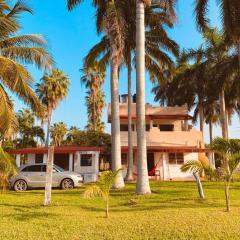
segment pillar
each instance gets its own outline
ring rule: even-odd
[[[21,155],[19,154],[17,155],[16,156],[16,166],[19,167],[20,167],[21,163]]]
[[[73,170],[73,154],[71,154],[73,153],[69,154],[69,171],[72,172]]]

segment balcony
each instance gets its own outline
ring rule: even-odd
[[[199,147],[199,146],[202,141],[202,134],[201,132],[196,130],[197,129],[192,129],[189,131],[171,131],[167,132],[161,131],[160,132],[158,128],[153,128],[148,132],[146,132],[146,138],[147,146],[154,146],[185,147],[189,146],[194,147]],[[121,146],[128,146],[128,132],[121,132]],[[136,132],[132,132],[133,138],[133,146],[137,146],[137,143]]]

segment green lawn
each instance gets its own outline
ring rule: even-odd
[[[112,191],[110,215],[109,219],[104,218],[103,203],[99,200],[87,200],[82,198],[83,188],[67,191],[53,190],[53,203],[51,207],[42,207],[44,190],[35,190],[22,193],[10,192],[0,196],[0,239],[37,240],[52,239],[61,240],[66,239],[70,240],[95,239],[175,239],[184,239],[188,240],[197,239],[240,239],[240,183],[234,183],[231,191],[232,205],[232,209],[231,213],[224,212],[224,199],[223,184],[219,183],[204,183],[204,187],[207,200],[203,203],[197,199],[195,183],[191,182],[150,182],[154,194],[147,196],[136,196],[134,193],[135,188],[134,184],[128,184],[125,190]],[[130,202],[136,202],[133,206]]]

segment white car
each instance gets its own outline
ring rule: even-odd
[[[12,188],[16,191],[25,191],[29,188],[41,188],[45,187],[46,175],[46,164],[30,164],[22,166],[18,169],[18,174],[10,179],[10,184]],[[72,189],[72,188],[81,186],[83,182],[83,178],[81,174],[73,172],[67,172],[63,169],[56,165],[54,165],[53,168],[52,187],[59,187],[62,189]]]

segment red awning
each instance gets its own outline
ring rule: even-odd
[[[63,146],[59,147],[55,147],[54,150],[55,153],[74,153],[78,151],[89,151],[104,152],[104,148],[96,147],[88,147],[70,146]],[[43,154],[48,152],[48,148],[44,147],[40,147],[38,148],[28,148],[12,150],[8,151],[9,154]]]

